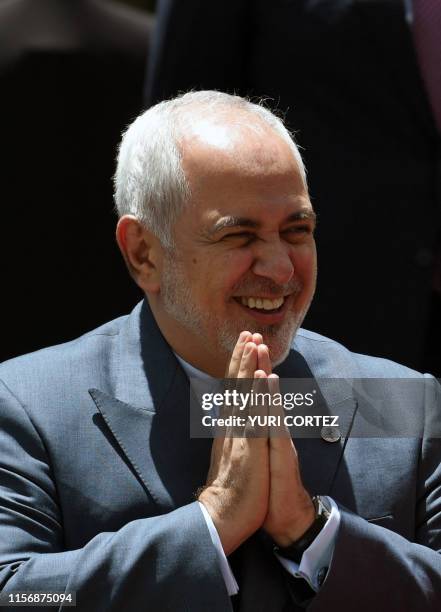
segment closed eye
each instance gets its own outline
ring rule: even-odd
[[[283,231],[283,233],[288,233],[286,234],[294,233],[292,234],[299,233],[313,233],[314,229],[311,225],[306,224],[304,225],[299,225],[293,226]]]
[[[293,226],[281,231],[281,234],[286,236],[305,235],[312,234],[314,230],[314,226],[311,224],[304,224],[302,225],[297,225]],[[242,232],[232,233],[224,235],[221,239],[222,241],[227,240],[231,240],[246,241],[245,245],[248,244],[259,236],[253,232],[244,231]]]
[[[222,239],[240,238],[245,239],[251,239],[255,237],[255,236],[256,235],[251,232],[241,232],[237,233],[224,235]]]

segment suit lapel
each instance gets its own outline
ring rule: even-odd
[[[158,328],[147,304],[143,302],[136,307],[121,330],[113,358],[111,375],[115,381],[114,396],[97,389],[89,389],[90,394],[108,427],[135,475],[156,504],[160,513],[164,513],[191,502],[198,487],[204,485],[210,458],[211,440],[191,439],[189,433],[189,385],[188,380]]]
[[[291,379],[295,378],[315,380],[314,386],[319,393],[314,405],[317,409],[317,414],[339,416],[339,426],[341,439],[336,442],[328,442],[320,437],[308,438],[293,438],[299,456],[302,478],[305,488],[312,494],[330,494],[342,460],[347,440],[350,434],[357,409],[357,403],[353,396],[350,384],[343,379],[315,378],[313,373],[304,356],[295,350],[291,350],[287,358],[275,371],[281,377],[283,390],[283,379]]]

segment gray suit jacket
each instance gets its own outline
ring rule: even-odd
[[[193,493],[204,483],[209,464],[211,440],[190,439],[188,414],[189,382],[159,330],[145,301],[140,303],[128,317],[119,318],[74,341],[9,361],[0,366],[0,591],[76,590],[78,610],[96,612],[174,611],[211,612],[232,610],[229,600],[206,525]],[[394,611],[439,610],[441,595],[441,558],[437,552],[441,541],[440,440],[351,438],[348,431],[343,441],[330,444],[321,439],[297,440],[304,482],[311,493],[330,494],[341,506],[342,520],[327,581],[309,606],[309,610],[389,610]],[[304,376],[307,371],[317,377],[417,377],[421,375],[394,363],[350,353],[339,344],[301,329],[288,359],[279,369],[280,376]],[[240,590],[239,608],[245,612],[295,610],[295,579],[289,577],[267,547],[261,533],[256,534],[235,554]],[[333,391],[324,394],[330,410],[343,406],[349,423],[357,422],[361,407],[349,396]],[[424,410],[424,397],[414,409]]]

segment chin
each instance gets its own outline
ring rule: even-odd
[[[290,352],[291,346],[288,346],[283,352],[276,355],[272,358],[271,357],[271,361],[273,368],[277,367],[279,365],[284,362]]]
[[[269,344],[271,362],[273,367],[274,368],[282,363],[287,357],[290,351],[292,342],[286,344],[282,347],[278,346],[280,347],[273,348],[270,342]]]
[[[276,334],[272,333],[267,334],[263,333],[264,341],[269,346],[270,357],[273,368],[281,364],[287,357],[291,349],[295,335],[300,327],[304,317],[303,312],[301,315],[297,317],[295,321],[292,321],[287,325],[282,326],[282,328],[278,330]]]
[[[236,320],[233,326],[230,322],[221,321],[217,323],[216,331],[217,339],[217,347],[212,353],[219,355],[219,352],[225,355],[226,360],[230,358],[236,344],[240,332],[246,329],[253,333],[259,333],[263,336],[263,341],[269,348],[271,362],[274,367],[283,362],[289,354],[295,334],[300,326],[306,313],[306,309],[291,315],[282,324],[265,326],[259,326],[247,319],[240,321]],[[213,330],[207,336],[213,335]]]

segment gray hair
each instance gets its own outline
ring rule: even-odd
[[[139,116],[128,128],[123,135],[118,154],[117,167],[114,178],[114,195],[117,213],[120,217],[127,214],[133,215],[146,227],[155,234],[164,246],[171,248],[173,244],[172,228],[190,197],[190,188],[182,167],[182,155],[179,144],[187,125],[203,112],[214,115],[218,110],[237,109],[258,117],[277,132],[289,145],[299,166],[302,178],[306,187],[306,171],[300,154],[294,139],[281,120],[261,104],[255,104],[241,97],[216,91],[189,92],[170,100],[162,102],[152,107]]]

